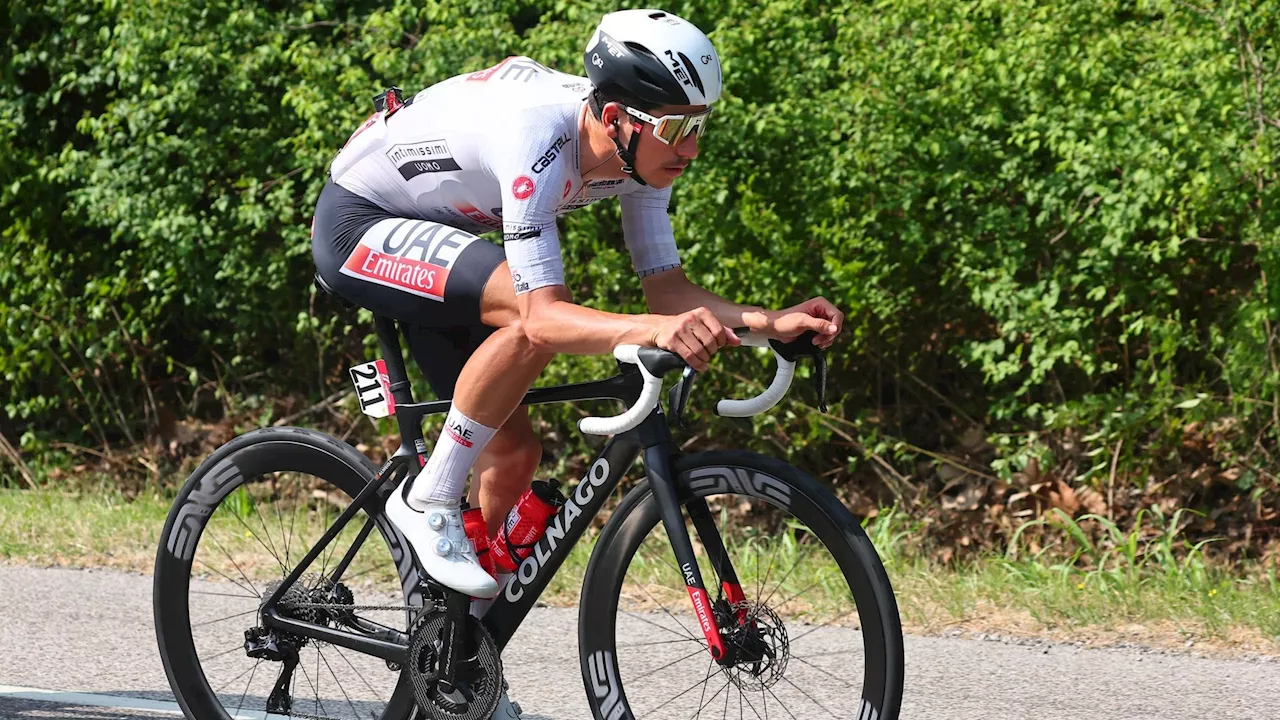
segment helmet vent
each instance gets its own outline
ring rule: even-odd
[[[700,92],[705,95],[706,91],[703,82],[694,65],[684,53],[678,51],[677,53],[688,72],[693,82]]]
[[[648,16],[652,19],[659,19],[667,16],[667,13],[663,12],[656,12],[652,13]]]
[[[642,44],[636,42],[628,41],[623,43],[626,47],[640,55],[657,60],[657,58],[652,51]]]

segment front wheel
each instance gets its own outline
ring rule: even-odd
[[[629,492],[598,539],[584,581],[579,620],[580,660],[589,703],[597,720],[680,718],[711,716],[743,718],[837,718],[841,720],[897,720],[903,687],[903,639],[896,602],[883,564],[855,517],[811,476],[779,460],[744,452],[709,452],[680,457],[673,467],[690,534],[707,589],[717,596],[712,609],[724,640],[738,649],[731,663],[714,661],[695,616],[648,481]],[[688,510],[705,501],[746,599],[731,602],[705,548],[719,546],[715,538],[704,538],[688,519]]]

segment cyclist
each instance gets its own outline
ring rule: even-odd
[[[482,599],[497,594],[497,581],[481,568],[463,529],[459,503],[470,471],[477,470],[468,501],[482,510],[492,536],[530,482],[543,451],[520,400],[555,353],[606,354],[621,343],[657,346],[677,353],[700,372],[719,348],[740,342],[729,327],[746,327],[788,341],[811,329],[819,346],[830,346],[840,329],[844,315],[823,297],[775,311],[733,303],[691,283],[683,272],[667,210],[673,182],[699,154],[698,143],[722,87],[720,60],[710,40],[695,25],[661,10],[628,10],[605,14],[583,53],[587,79],[556,72],[526,57],[511,57],[488,69],[449,78],[405,100],[390,92],[382,108],[356,130],[336,157],[315,209],[313,251],[319,279],[341,297],[401,322],[412,354],[439,398],[453,400],[443,431],[424,468],[387,499],[386,514],[408,540],[424,570],[443,585]],[[621,202],[624,237],[652,314],[626,316],[575,305],[564,280],[556,216],[615,195]],[[501,248],[472,234],[502,229]],[[505,698],[495,717],[518,717]]]

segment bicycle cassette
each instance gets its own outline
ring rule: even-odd
[[[426,716],[434,720],[488,720],[496,709],[504,686],[501,662],[496,644],[486,628],[472,615],[466,614],[468,644],[467,655],[459,664],[453,692],[445,695],[439,684],[439,673],[446,625],[446,611],[442,608],[425,613],[417,624],[410,642],[408,660],[405,671],[409,673],[417,704]]]

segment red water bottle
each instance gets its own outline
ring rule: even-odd
[[[550,519],[567,500],[558,490],[558,482],[553,480],[549,482],[534,481],[508,514],[503,526],[489,544],[493,564],[499,573],[514,573],[521,561],[529,555],[533,547],[545,532]]]
[[[483,518],[482,509],[478,507],[465,509],[462,514],[465,533],[472,543],[479,561],[484,570],[496,578],[496,573],[487,532],[487,526]]]

